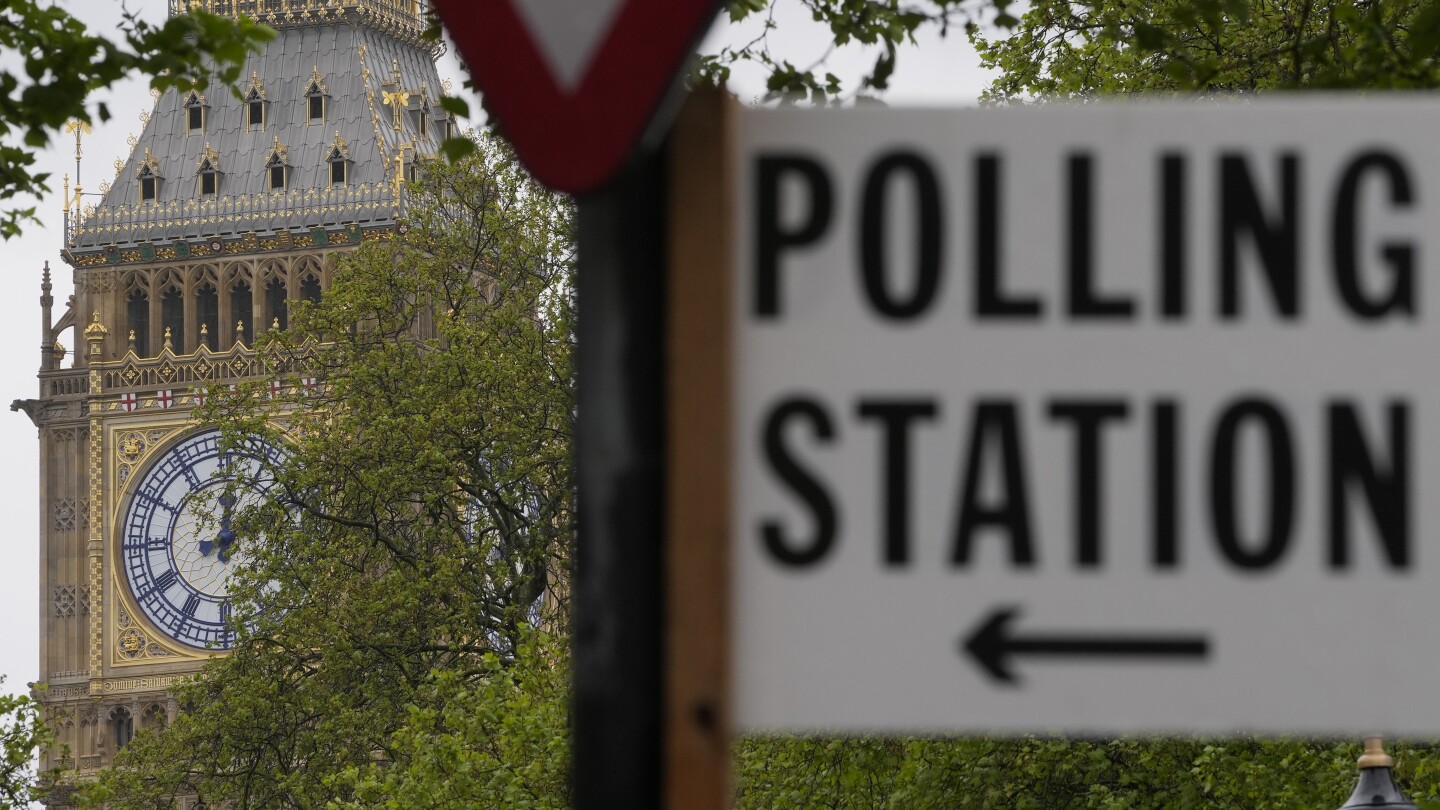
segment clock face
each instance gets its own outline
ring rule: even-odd
[[[219,431],[212,429],[191,435],[164,452],[139,478],[122,522],[121,563],[129,590],[141,612],[170,638],[197,648],[227,649],[234,644],[234,634],[226,626],[230,616],[229,584],[232,574],[246,562],[245,540],[231,528],[235,512],[262,499],[274,481],[263,472],[262,460],[282,461],[285,453],[255,438],[242,447],[221,452]]]

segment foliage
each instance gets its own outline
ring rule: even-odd
[[[1003,25],[1013,20],[1006,12],[1012,0],[921,0],[912,3],[901,0],[801,0],[814,21],[827,29],[832,43],[820,53],[802,53],[796,48],[796,38],[779,29],[774,16],[782,0],[728,0],[724,12],[732,24],[759,19],[761,31],[749,41],[737,46],[726,45],[716,53],[702,55],[692,73],[691,82],[704,85],[724,84],[736,64],[747,63],[759,65],[767,74],[768,99],[807,99],[820,105],[856,95],[874,98],[886,89],[899,59],[900,47],[915,43],[916,32],[930,26],[945,37],[955,25],[969,31],[984,16]],[[823,69],[834,49],[854,45],[879,50],[874,65],[861,76],[855,86],[847,88],[839,77]]]
[[[43,783],[54,778],[55,773],[39,774],[36,767],[36,753],[53,742],[53,736],[41,720],[39,704],[27,696],[0,693],[0,810],[27,807],[44,796]],[[4,679],[0,676],[0,687]]]
[[[392,747],[398,754],[396,763],[350,768],[333,781],[338,793],[354,799],[334,802],[335,810],[438,808],[465,808],[473,810],[557,810],[568,806],[568,705],[569,671],[562,640],[539,634],[524,643],[511,666],[492,653],[482,661],[486,677],[465,682],[454,672],[442,672],[422,689],[422,698],[408,708],[407,722],[392,736]]]
[[[991,100],[1024,97],[1091,97],[1104,94],[1156,92],[1248,92],[1280,88],[1414,88],[1440,85],[1440,3],[1435,0],[1285,0],[1260,4],[1241,0],[1162,0],[1146,3],[1100,0],[1074,3],[1057,0],[1034,0],[1011,35],[991,40],[978,32],[973,36],[985,66],[1001,72],[986,94]]]
[[[269,332],[257,349],[287,390],[272,399],[265,380],[212,396],[201,419],[217,422],[231,442],[256,433],[287,444],[291,457],[275,470],[271,503],[237,512],[234,525],[251,560],[232,586],[241,633],[238,646],[177,691],[185,710],[165,734],[139,733],[88,798],[117,809],[165,806],[168,795],[195,792],[211,807],[232,800],[237,808],[385,807],[390,785],[410,796],[424,793],[413,781],[450,763],[474,769],[471,780],[455,779],[446,790],[552,792],[564,759],[554,756],[556,738],[564,738],[563,650],[531,626],[564,626],[565,601],[550,576],[566,564],[572,527],[568,448],[571,412],[570,212],[565,202],[533,185],[503,148],[486,138],[472,157],[453,165],[435,162],[410,197],[408,227],[392,240],[367,243],[341,261],[321,302],[294,308],[289,330]],[[493,759],[520,765],[496,773]],[[318,388],[302,382],[318,372]]]
[[[924,808],[1044,810],[1243,810],[1328,810],[1342,805],[1355,785],[1359,745],[1299,740],[1204,740],[1172,739],[1091,741],[1033,738],[1007,740],[785,737],[743,739],[735,748],[739,808]],[[1440,751],[1430,744],[1403,743],[1389,746],[1398,761],[1397,776],[1411,799],[1425,809],[1440,807]]]
[[[152,85],[160,89],[178,86],[205,86],[210,74],[201,67],[207,56],[220,66],[215,75],[224,83],[235,82],[247,53],[272,37],[273,32],[249,20],[232,20],[202,12],[176,16],[157,27],[128,13],[116,37],[94,33],[63,7],[40,0],[12,0],[0,5],[0,53],[13,58],[4,64],[23,63],[23,68],[0,68],[0,206],[0,238],[17,236],[25,223],[35,221],[34,208],[13,207],[17,198],[34,197],[49,191],[48,173],[34,171],[34,150],[42,147],[70,120],[93,121],[87,102],[89,95],[137,72],[152,76]],[[103,121],[110,117],[104,103],[95,106],[94,116]]]

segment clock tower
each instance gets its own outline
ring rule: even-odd
[[[261,443],[222,453],[213,430],[191,418],[209,390],[257,379],[271,387],[323,385],[307,375],[303,357],[282,368],[261,361],[251,348],[260,332],[286,328],[290,303],[323,295],[338,257],[365,241],[388,239],[402,224],[405,182],[450,133],[453,123],[439,107],[438,45],[425,38],[427,8],[421,0],[171,0],[171,15],[197,8],[223,15],[250,15],[278,31],[263,53],[249,57],[240,85],[174,90],[162,94],[94,207],[67,203],[63,262],[73,270],[74,296],[56,308],[48,264],[42,282],[39,395],[16,403],[37,425],[40,445],[41,584],[38,698],[67,753],[53,752],[43,766],[63,765],[70,780],[105,767],[138,729],[166,726],[178,711],[166,688],[229,646],[227,579],[244,556],[229,528],[228,512],[265,488],[255,473],[262,458],[285,452]],[[63,784],[49,806],[70,807]]]

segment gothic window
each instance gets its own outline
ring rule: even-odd
[[[266,312],[270,320],[266,323],[267,328],[274,328],[278,321],[278,329],[286,329],[288,324],[287,311],[287,294],[286,287],[283,281],[275,279],[268,284],[265,290],[265,302]]]
[[[163,294],[161,302],[163,328],[170,338],[173,349],[177,354],[183,353],[185,344],[184,323],[184,301],[180,290],[172,289]]]
[[[312,273],[305,275],[300,284],[300,299],[313,303],[318,303],[321,296],[321,284],[319,278]]]
[[[324,95],[316,93],[312,93],[308,98],[309,121],[313,123],[323,122],[325,118],[325,99]]]
[[[206,109],[203,97],[193,92],[187,96],[184,105],[186,116],[186,128],[187,134],[204,131]]]
[[[230,288],[230,303],[231,307],[228,326],[236,330],[236,340],[240,340],[242,334],[254,335],[255,327],[253,312],[253,300],[251,284],[244,281],[238,281]]]
[[[196,295],[196,307],[198,326],[201,331],[200,342],[212,351],[217,350],[219,334],[219,313],[218,294],[215,287],[207,283],[200,288]]]
[[[127,325],[130,333],[133,337],[136,354],[141,358],[149,356],[149,300],[145,293],[138,291],[130,295],[127,301]]]
[[[116,752],[123,748],[132,740],[134,733],[134,722],[130,711],[124,707],[116,707],[111,714],[111,726]]]
[[[429,138],[429,129],[431,110],[427,100],[422,98],[417,123],[420,138],[425,139]]]
[[[456,121],[454,115],[447,115],[445,121],[445,139],[448,140],[458,136],[458,130]]]
[[[162,730],[168,725],[168,716],[165,708],[158,704],[152,704],[145,709],[143,716],[143,727],[147,729]]]

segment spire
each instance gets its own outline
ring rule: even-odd
[[[41,366],[42,370],[54,369],[59,362],[55,355],[54,349],[55,345],[53,330],[53,298],[50,266],[47,259],[44,264],[42,279],[40,303],[42,308],[42,327]]]

